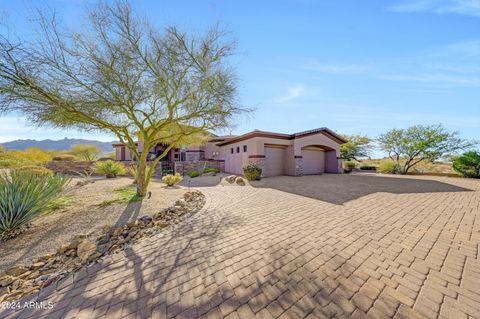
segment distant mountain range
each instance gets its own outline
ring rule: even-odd
[[[65,138],[61,140],[53,140],[49,139],[43,140],[22,139],[1,143],[7,150],[24,150],[30,147],[37,147],[42,149],[51,151],[56,150],[69,150],[73,145],[78,144],[93,144],[100,148],[104,153],[108,153],[114,151],[112,144],[116,142],[103,142],[94,140],[78,139],[73,139]]]

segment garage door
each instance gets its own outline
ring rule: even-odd
[[[285,155],[285,149],[276,147],[269,147],[265,146],[265,176],[271,176],[284,175],[285,173],[284,163]]]
[[[303,174],[305,175],[322,174],[325,170],[325,153],[323,150],[315,149],[302,149],[303,165]]]

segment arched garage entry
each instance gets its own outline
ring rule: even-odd
[[[318,145],[311,145],[303,147],[301,150],[303,162],[303,175],[312,175],[321,174],[325,172],[326,160],[326,152],[334,150],[331,148],[326,146]]]

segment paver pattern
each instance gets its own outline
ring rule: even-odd
[[[34,300],[53,303],[53,309],[31,309],[9,313],[12,318],[246,318],[469,318],[480,318],[480,181],[448,178],[410,178],[396,177],[394,182],[403,191],[378,192],[377,185],[371,193],[365,192],[369,185],[360,183],[361,196],[340,204],[319,200],[311,191],[321,183],[329,183],[336,192],[335,182],[348,185],[348,176],[338,175],[296,178],[309,192],[308,197],[300,195],[298,187],[294,193],[269,187],[264,183],[261,187],[241,186],[200,188],[207,196],[206,208],[183,224],[146,241],[121,254],[114,255],[54,287],[45,290]],[[433,180],[454,189],[426,189],[421,192],[407,193],[412,179],[421,182]],[[282,178],[269,180],[282,185]],[[288,184],[290,180],[283,176],[283,182]],[[326,188],[318,187],[322,193]]]

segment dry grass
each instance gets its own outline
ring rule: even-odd
[[[425,161],[421,162],[413,167],[410,172],[413,173],[419,173],[430,174],[428,173],[437,174],[456,174],[452,167],[451,163],[441,162],[437,162],[433,163],[431,162]],[[389,159],[372,159],[370,160],[363,160],[358,166],[365,165],[372,165],[378,167],[382,161],[392,161]]]
[[[53,211],[34,220],[31,227],[19,236],[4,243],[0,246],[0,270],[11,266],[28,262],[49,252],[54,251],[77,235],[86,234],[99,235],[103,225],[120,226],[145,215],[152,215],[164,208],[169,206],[182,197],[186,190],[182,187],[167,188],[163,183],[152,182],[149,189],[152,193],[151,198],[140,199],[136,198],[132,180],[128,178],[118,178],[114,179],[98,179],[91,183],[81,186],[76,185],[80,179],[72,180],[61,198],[53,207]]]

